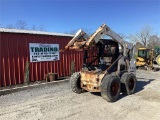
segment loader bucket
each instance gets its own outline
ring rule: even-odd
[[[73,49],[77,50],[83,48],[84,44],[85,45],[87,39],[87,35],[81,28],[76,34],[65,47],[65,50],[69,50]]]

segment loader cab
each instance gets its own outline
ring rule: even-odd
[[[151,49],[143,48],[139,48],[138,51],[138,56],[136,60],[136,65],[137,69],[139,67],[151,66],[152,68],[153,64],[153,50]]]
[[[84,59],[83,57],[84,63],[83,68],[86,67],[88,67],[88,71],[93,71],[97,69],[102,70],[100,71],[105,71],[109,66],[113,64],[114,61],[118,58],[120,53],[119,51],[119,47],[118,43],[114,41],[111,39],[101,39],[95,46],[96,50],[95,53],[96,51],[96,56],[93,54],[92,56],[88,57],[88,52],[86,51],[84,51]],[[115,72],[117,69],[117,62],[110,71],[111,72]],[[91,58],[89,57],[93,57],[95,58],[91,61],[89,61],[87,60]]]
[[[99,66],[102,71],[106,70],[118,57],[119,55],[119,48],[118,43],[110,39],[107,40],[103,39],[101,41],[100,39],[100,44],[101,42],[100,46],[103,46],[105,47],[103,48],[100,47],[99,50]],[[114,69],[110,70],[113,72],[116,70],[117,66],[118,65],[115,65]]]
[[[143,48],[145,49],[141,48],[138,50],[138,57],[143,58],[145,60],[149,58],[150,49],[147,49]]]

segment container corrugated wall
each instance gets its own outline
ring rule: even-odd
[[[12,33],[0,32],[0,86],[7,86],[19,84],[24,83],[24,79],[25,67],[26,62],[29,61],[29,43],[40,43],[55,44],[59,44],[60,49],[64,48],[65,46],[71,38],[71,37],[60,36],[44,35],[29,34],[19,33]],[[82,65],[82,52],[74,51],[66,51],[68,52],[64,52],[60,53],[60,59],[59,61],[45,62],[38,62],[30,63],[30,81],[33,81],[44,80],[44,75],[50,72],[58,73],[59,77],[65,76],[69,76],[70,74],[70,69],[71,61],[75,61],[75,65],[76,71],[79,71]]]

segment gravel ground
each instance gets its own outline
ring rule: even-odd
[[[52,86],[49,86],[22,91],[2,96],[0,96],[0,120],[64,120],[94,120],[92,119],[101,120],[137,120],[160,120],[160,72],[156,72],[139,70],[138,69],[137,74],[138,81],[137,84],[136,93],[132,95],[128,96],[120,95],[120,99],[114,103],[109,103],[102,99],[99,94],[95,94],[87,92],[80,94],[76,94],[71,91],[70,87],[68,82],[59,83]]]

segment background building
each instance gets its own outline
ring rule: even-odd
[[[64,49],[65,45],[72,39],[73,35],[66,34],[54,33],[35,31],[20,30],[12,29],[5,29],[1,28],[0,31],[0,87],[13,85],[20,84],[24,83],[25,69],[25,65],[28,61],[29,63],[29,80],[31,81],[35,81],[44,80],[45,74],[52,72],[54,73],[58,73],[58,77],[67,76],[71,75],[70,74],[71,61],[75,61],[75,71],[81,70],[80,69],[82,65],[82,57],[83,53],[79,51],[72,51],[60,52],[60,60],[56,61],[35,62],[30,62],[29,43],[34,43],[55,44],[59,44],[59,49]]]

